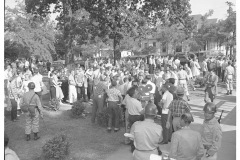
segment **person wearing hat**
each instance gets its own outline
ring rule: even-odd
[[[151,154],[155,154],[158,155],[158,153],[159,147],[158,149],[159,144],[162,140],[162,127],[154,122],[154,118],[156,117],[157,113],[157,108],[155,104],[153,103],[148,103],[146,107],[145,108],[145,120],[143,121],[138,121],[133,124],[131,128],[130,134],[133,135],[134,139],[134,143],[135,149],[133,153],[133,160],[149,160]]]
[[[232,64],[229,60],[228,65],[226,68],[225,73],[225,80],[227,88],[227,95],[232,94],[233,86],[233,78],[235,74],[235,71],[232,65],[230,64]]]
[[[163,85],[162,88],[163,93],[164,93],[160,102],[160,105],[162,109],[161,120],[161,122],[163,130],[163,142],[162,140],[161,144],[168,144],[168,141],[172,140],[171,139],[172,128],[167,129],[166,127],[166,123],[168,118],[169,104],[172,102],[173,98],[173,94],[170,93],[169,90],[172,85],[168,83],[167,83]],[[170,122],[171,124],[171,120],[170,118]]]
[[[4,134],[4,149],[5,155],[4,156],[4,160],[20,160],[16,153],[11,149],[10,149],[8,145],[9,142],[9,138],[7,134],[5,132]]]
[[[208,102],[210,98],[211,102],[213,102],[217,93],[217,89],[218,77],[214,72],[213,68],[210,65],[209,70],[209,72],[207,76],[206,75],[205,84],[206,84],[205,91],[205,96],[204,101],[207,102]]]
[[[36,140],[40,138],[38,135],[39,129],[39,114],[42,118],[43,117],[42,108],[42,104],[39,97],[35,92],[34,90],[35,88],[35,84],[34,82],[30,82],[28,85],[29,91],[25,93],[24,94],[20,102],[20,107],[24,105],[29,105],[30,107],[34,107],[35,111],[34,113],[30,112],[27,112],[26,115],[26,124],[25,128],[26,140],[29,141],[30,139],[30,135],[32,130],[34,134],[34,140]]]
[[[222,136],[222,130],[220,125],[215,117],[215,114],[217,110],[217,106],[213,103],[211,102],[207,102],[204,106],[203,110],[204,112],[204,116],[205,118],[203,124],[202,141],[205,151],[206,151],[204,156],[203,160],[217,160],[217,153],[221,146]]]
[[[120,90],[117,89],[117,82],[113,80],[111,84],[111,88],[106,91],[107,94],[108,108],[109,117],[108,122],[108,127],[107,129],[110,133],[112,129],[112,124],[114,127],[114,132],[117,132],[120,128],[119,129],[120,115],[120,109],[119,102],[122,103],[122,96]]]
[[[183,67],[181,64],[179,67],[180,70],[177,74],[178,79],[179,81],[179,85],[184,88],[185,93],[187,97],[188,101],[190,101],[189,96],[188,98],[189,95],[187,83],[187,81],[189,81],[187,73],[184,69],[183,71]]]
[[[200,133],[191,129],[189,126],[194,120],[191,114],[192,113],[185,113],[181,115],[180,122],[181,129],[173,133],[171,141],[171,145],[170,150],[169,157],[172,158],[180,160],[199,160],[203,157],[204,153],[204,150],[202,142]]]
[[[188,103],[183,99],[184,93],[184,89],[182,87],[178,87],[176,91],[176,99],[175,99],[170,103],[169,108],[168,115],[168,119],[166,124],[166,128],[170,129],[170,122],[171,118],[173,119],[172,124],[174,131],[176,131],[181,128],[180,125],[180,119],[181,115],[185,113],[189,113],[191,108],[190,107]]]

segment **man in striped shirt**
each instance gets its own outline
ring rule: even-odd
[[[170,127],[170,119],[173,118],[172,124],[173,126],[174,131],[176,131],[181,128],[180,123],[180,119],[181,115],[185,113],[189,113],[191,108],[190,107],[188,103],[183,99],[184,93],[184,89],[182,87],[178,87],[176,92],[177,98],[172,101],[169,106],[168,119],[166,124],[166,128],[169,129]]]

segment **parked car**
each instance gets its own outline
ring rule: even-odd
[[[190,60],[189,62],[190,57],[192,59],[197,56],[193,53],[184,53],[180,52],[182,53],[176,53],[174,56],[174,61],[178,56],[179,61],[180,59],[180,64],[183,65],[185,65],[187,63],[189,66],[190,64]]]

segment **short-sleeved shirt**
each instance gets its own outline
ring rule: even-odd
[[[146,119],[143,121],[138,121],[136,122],[132,125],[130,133],[134,136],[134,144],[136,149],[140,151],[151,151],[157,149],[159,141],[160,143],[162,139],[162,127],[153,122],[155,121],[151,119]]]
[[[185,113],[189,113],[191,108],[190,107],[186,101],[182,99],[176,99],[172,101],[169,106],[169,110],[170,110],[174,118],[175,117],[179,117],[183,114]]]
[[[183,70],[180,70],[177,74],[179,80],[187,80],[188,78],[187,72]]]
[[[108,96],[108,101],[111,101],[115,102],[119,101],[119,95],[121,98],[122,93],[121,95],[120,89],[119,91],[118,89],[114,87],[110,89],[109,89],[106,91]]]
[[[168,114],[169,108],[168,110],[170,103],[171,103],[173,99],[173,95],[167,90],[163,95],[162,100],[165,100],[165,103],[163,105],[162,114]]]
[[[93,92],[95,96],[102,95],[103,95],[104,91],[106,91],[108,88],[109,87],[105,84],[103,84],[105,83],[100,81],[95,87],[94,85]]]
[[[207,153],[211,156],[215,154],[219,149],[221,147],[222,135],[222,130],[220,125],[215,117],[209,121],[206,121],[206,119],[203,123],[202,141],[202,142],[206,149],[207,147]]]
[[[129,114],[132,115],[141,115],[140,111],[141,112],[143,110],[141,102],[136,99],[131,97],[127,94],[122,103],[125,105],[126,105],[126,107],[128,111]]]
[[[35,85],[34,91],[37,92],[41,92],[43,85],[42,87],[43,84],[42,79],[42,75],[40,74],[36,74],[38,75],[34,75],[31,79],[32,83],[33,81]]]

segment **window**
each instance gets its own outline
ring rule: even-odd
[[[156,47],[156,42],[153,42],[153,47]]]
[[[148,43],[145,43],[144,46],[146,49],[148,47]]]
[[[167,44],[166,43],[162,43],[162,51],[163,53],[167,52]]]
[[[177,47],[176,45],[176,52],[182,52],[182,45],[178,45]]]

